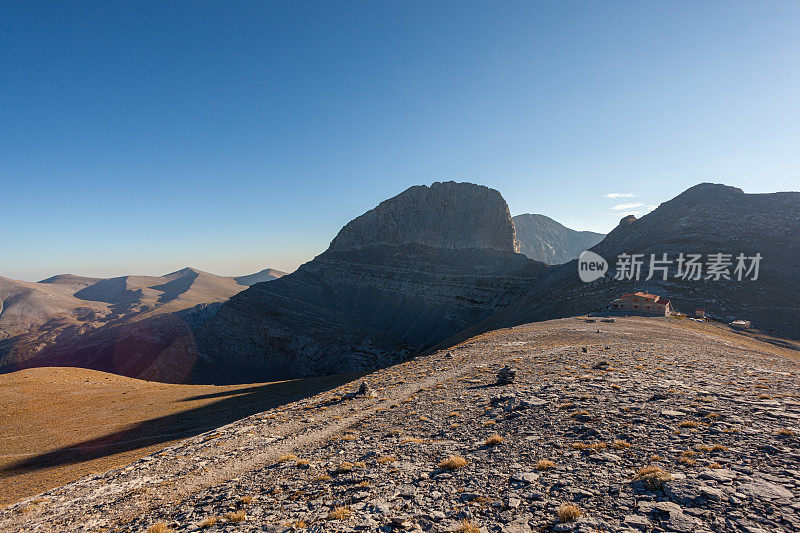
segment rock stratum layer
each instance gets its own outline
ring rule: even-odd
[[[367,370],[399,361],[455,334],[508,305],[530,289],[547,267],[516,252],[514,229],[506,203],[497,191],[474,184],[449,182],[411,188],[348,223],[333,240],[328,250],[296,271],[270,283],[256,285],[230,299],[215,317],[200,328],[195,337],[200,354],[195,379],[201,381],[266,380]]]

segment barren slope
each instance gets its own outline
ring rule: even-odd
[[[452,532],[463,519],[492,531],[571,530],[625,531],[635,528],[681,531],[800,530],[800,439],[800,363],[792,346],[781,348],[716,327],[670,319],[620,319],[610,324],[571,317],[488,333],[446,350],[367,375],[378,397],[351,396],[359,381],[285,406],[271,409],[164,449],[125,468],[88,478],[12,506],[0,513],[0,528],[26,530],[40,529],[141,531],[161,522],[183,532],[217,521],[209,530],[331,531],[411,529]],[[584,513],[578,522],[562,523],[557,509],[570,502]],[[518,371],[512,385],[495,385],[495,374],[506,363]],[[450,456],[463,457],[465,466],[451,470],[439,465]],[[648,465],[659,469],[649,478],[640,472]],[[484,444],[490,435],[498,434],[503,442]]]
[[[163,276],[126,276],[103,279],[81,277],[68,274],[55,276],[34,284],[0,277],[0,371],[6,372],[33,366],[78,366],[113,372],[135,377],[165,381],[183,381],[192,369],[183,369],[195,359],[186,355],[192,345],[191,328],[215,313],[220,304],[247,287],[249,282],[276,279],[283,273],[271,269],[238,278],[219,276],[191,268],[186,268]]]
[[[274,405],[297,399],[341,382],[339,376],[323,379],[229,386],[193,385],[176,385],[144,381],[80,368],[51,367],[28,369],[0,376],[0,506],[77,479],[84,475],[123,465],[177,440],[201,433]]]

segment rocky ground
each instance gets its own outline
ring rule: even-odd
[[[768,344],[676,319],[618,319],[608,322],[571,318],[492,332],[427,357],[423,357],[365,376],[368,387],[359,391],[361,380],[248,418],[172,446],[120,469],[84,479],[0,510],[0,530],[227,531],[549,531],[800,531],[800,359]],[[503,365],[511,366],[505,384],[495,384]]]

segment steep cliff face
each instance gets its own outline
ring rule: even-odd
[[[592,250],[609,260],[609,273],[592,283],[582,283],[578,277],[577,260],[553,269],[524,299],[484,322],[475,331],[558,317],[570,316],[601,308],[623,293],[637,289],[668,297],[679,310],[692,313],[696,307],[704,308],[711,317],[727,321],[739,318],[752,320],[753,326],[800,339],[800,192],[747,194],[739,189],[723,185],[704,183],[691,188],[639,219],[627,217]],[[623,254],[643,254],[642,275],[638,283],[614,280],[617,257]],[[677,276],[677,258],[680,253],[701,255],[703,264],[701,280],[683,279]],[[741,253],[748,257],[761,254],[758,279],[752,280],[752,274],[741,281],[734,275],[735,257]],[[730,279],[707,279],[709,254],[731,254],[733,262],[729,271]],[[660,271],[647,281],[651,253],[659,260],[665,252],[671,261],[666,281]]]
[[[518,252],[514,231],[507,204],[498,191],[482,186],[469,183],[437,182],[429,186],[414,186],[397,196],[383,202],[373,209],[351,221],[339,232],[330,245],[330,251],[357,249],[378,245],[397,246],[416,244],[445,250],[468,249],[496,250],[502,252]]]
[[[519,244],[519,251],[532,259],[552,265],[562,264],[577,258],[584,251],[596,245],[604,238],[604,234],[587,231],[577,231],[566,227],[554,220],[546,216],[538,214],[524,214],[513,217],[517,240]]]
[[[199,329],[195,338],[201,354],[195,378],[200,381],[254,381],[364,370],[397,362],[494,313],[525,293],[547,267],[515,252],[514,228],[505,202],[497,191],[473,184],[453,182],[413,187],[345,225],[327,251],[291,274],[266,284],[256,285],[232,298],[213,319]]]

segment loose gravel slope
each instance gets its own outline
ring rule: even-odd
[[[414,530],[437,531],[795,531],[800,530],[800,365],[793,349],[782,349],[709,326],[669,319],[623,318],[610,323],[574,318],[526,325],[485,334],[451,348],[364,376],[374,393],[358,394],[360,380],[286,406],[269,410],[172,446],[125,467],[78,481],[0,511],[0,530],[29,531],[39,530],[190,531],[369,531]],[[496,385],[494,377],[505,364],[517,371],[513,384]]]

